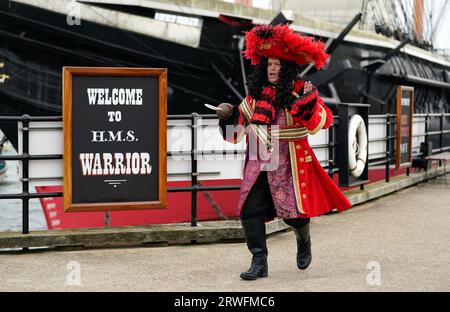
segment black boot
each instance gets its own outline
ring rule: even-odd
[[[303,226],[298,228],[293,228],[296,235],[297,241],[297,267],[301,270],[305,270],[310,264],[312,260],[311,247],[311,242],[309,232],[309,223]]]
[[[242,225],[244,230],[247,246],[249,250],[253,255],[251,265],[249,270],[245,272],[241,273],[240,278],[247,280],[254,280],[261,277],[267,277],[268,273],[267,256],[268,253],[266,243],[266,236],[265,225],[264,221],[260,218],[252,218],[250,219],[245,219],[241,220]]]

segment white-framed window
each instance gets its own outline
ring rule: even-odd
[[[155,17],[156,20],[183,25],[191,26],[196,27],[201,27],[202,25],[202,20],[199,18],[179,15],[160,12],[156,12]]]

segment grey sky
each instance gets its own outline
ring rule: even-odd
[[[444,49],[450,49],[450,2],[447,0],[432,0],[433,6],[433,15],[437,17],[440,14],[439,9],[442,8],[445,2],[449,2],[448,3],[445,8],[440,26],[437,30],[435,45],[435,48]]]
[[[435,24],[441,11],[444,10],[440,26],[436,29],[436,33],[434,47],[438,49],[450,49],[450,0],[424,0],[425,10],[431,10],[433,18],[433,24]],[[334,13],[332,14],[338,14],[340,8],[345,10],[339,14],[343,14],[347,11],[359,10],[363,3],[363,0],[316,0],[315,4],[312,8],[313,11],[329,11]],[[253,0],[252,2],[253,6],[266,9],[273,8],[290,9],[304,11],[309,4],[304,0]],[[402,1],[404,6],[408,11],[409,16],[413,15],[414,0],[393,0],[396,1]],[[235,0],[222,0],[229,2],[240,2]],[[380,1],[380,5],[384,6],[387,2]],[[424,18],[430,18],[426,11]],[[425,21],[424,25],[425,29],[429,24]],[[352,17],[355,13],[351,13]]]

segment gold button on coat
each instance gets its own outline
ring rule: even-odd
[[[300,145],[296,145],[296,149],[300,150],[301,148],[301,146]]]
[[[304,174],[304,170],[302,168],[300,171],[300,174]]]
[[[301,184],[301,187],[305,187],[306,185],[305,181],[304,183],[303,181]]]
[[[298,160],[300,160],[300,162],[304,162],[304,158],[302,157]]]
[[[306,194],[302,194],[302,198],[305,199],[306,199]]]

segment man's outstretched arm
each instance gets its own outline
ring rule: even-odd
[[[232,105],[228,103],[221,103],[218,107],[223,109],[220,111],[216,111],[219,118],[219,128],[222,135],[225,140],[232,143],[236,143],[240,142],[244,134],[244,119],[242,114],[237,106]]]

